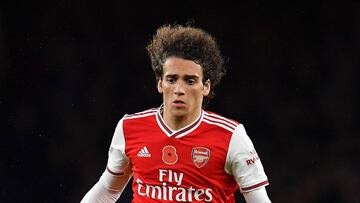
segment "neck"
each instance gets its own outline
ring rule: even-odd
[[[186,126],[187,126],[193,122],[200,116],[201,110],[201,109],[196,111],[196,113],[192,113],[187,115],[181,116],[175,116],[170,114],[172,113],[168,112],[164,107],[164,110],[162,114],[164,121],[172,130],[178,130]]]

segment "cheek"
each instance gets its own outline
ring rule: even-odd
[[[165,84],[165,85],[162,86],[162,88],[163,92],[168,94],[168,92],[169,94],[172,90],[171,86]]]
[[[190,93],[192,98],[194,98],[194,100],[200,100],[203,96],[202,91],[197,89],[197,90],[190,91],[192,92]]]
[[[165,85],[163,85],[162,88],[162,93],[164,97],[170,97],[171,96],[173,92],[173,88],[169,86]]]

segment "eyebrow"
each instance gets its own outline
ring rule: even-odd
[[[189,79],[197,79],[200,77],[196,75],[185,75],[184,78]],[[179,75],[177,74],[169,74],[165,75],[165,77],[179,77]]]

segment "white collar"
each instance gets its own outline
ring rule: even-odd
[[[195,130],[200,124],[203,118],[203,110],[201,110],[201,112],[197,119],[196,118],[193,122],[186,126],[178,130],[173,130],[167,125],[163,119],[162,114],[164,106],[164,104],[162,104],[158,109],[157,113],[156,114],[156,119],[159,126],[165,134],[169,137],[179,138],[184,136]]]

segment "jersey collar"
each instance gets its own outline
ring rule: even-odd
[[[158,109],[157,113],[156,114],[156,119],[159,126],[165,134],[169,137],[180,138],[188,134],[196,129],[200,124],[203,118],[203,110],[201,110],[201,112],[197,119],[196,118],[193,122],[186,126],[178,130],[173,130],[167,125],[163,119],[162,114],[164,105],[162,104]]]

